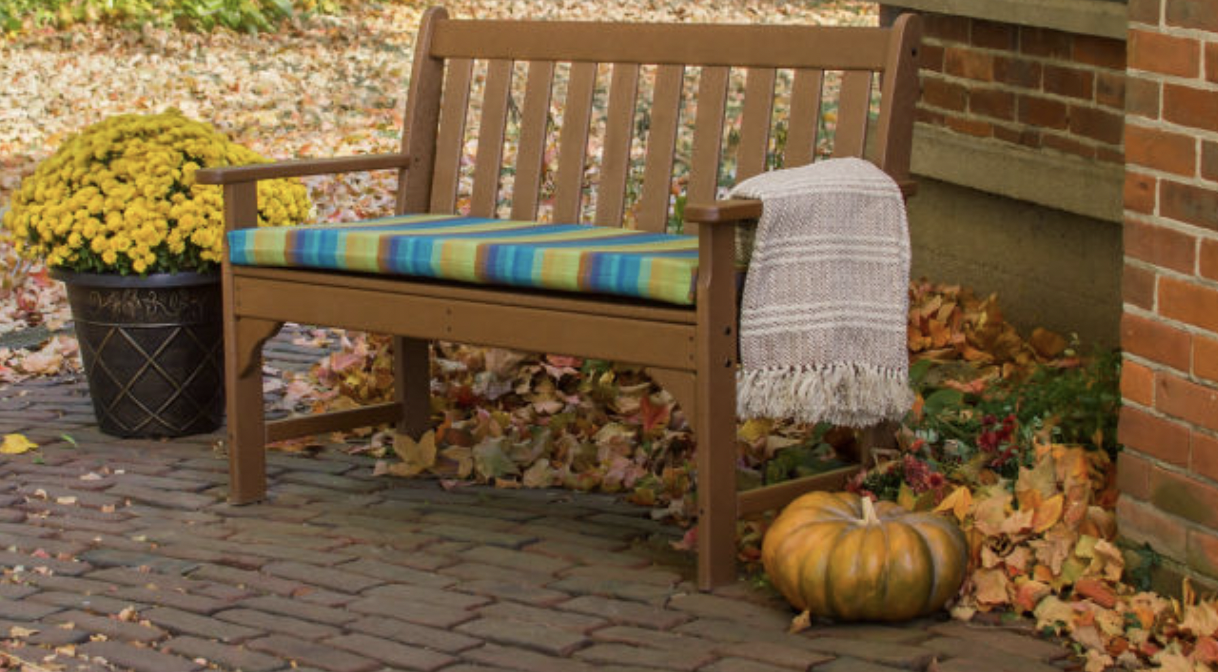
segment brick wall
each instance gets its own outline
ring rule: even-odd
[[[1218,580],[1218,3],[1213,0],[1130,0],[1125,140],[1126,160],[1122,344],[1125,354],[1122,382],[1124,400],[1119,438],[1127,446],[1118,463],[1122,497],[1117,508],[1122,535],[1130,540],[1147,542],[1174,561],[1177,568]]]
[[[1061,152],[1115,164],[1122,163],[1123,120],[1126,55],[1122,40],[943,14],[925,13],[926,30],[921,62],[923,93],[918,112],[919,121],[967,135],[988,138],[1050,152]]]

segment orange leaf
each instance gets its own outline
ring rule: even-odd
[[[1092,578],[1082,578],[1077,581],[1074,586],[1074,590],[1077,595],[1091,599],[1098,605],[1107,609],[1111,609],[1116,605],[1117,597],[1112,588],[1102,581]]]

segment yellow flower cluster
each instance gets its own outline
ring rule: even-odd
[[[39,164],[34,173],[23,180],[2,223],[24,257],[44,260],[48,266],[83,272],[135,274],[212,270],[221,260],[224,230],[221,187],[195,184],[195,171],[203,168],[266,162],[262,156],[229,140],[208,124],[188,119],[175,109],[154,115],[119,115],[105,120],[68,139],[54,154]],[[281,226],[301,223],[310,216],[311,206],[305,187],[297,180],[280,179],[258,183],[259,226]]]

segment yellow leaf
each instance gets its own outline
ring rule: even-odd
[[[408,436],[401,434],[395,435],[393,445],[394,451],[404,462],[399,465],[391,465],[390,472],[400,476],[411,476],[416,475],[431,467],[435,464],[437,451],[434,431],[429,431],[417,441]]]
[[[1053,527],[1060,519],[1062,514],[1064,499],[1061,494],[1057,494],[1043,501],[1036,508],[1033,513],[1032,528],[1034,533],[1041,533]]]
[[[968,487],[964,486],[960,486],[943,500],[934,510],[936,512],[944,512],[951,511],[956,517],[962,523],[970,511],[973,502],[971,493]]]
[[[0,454],[8,454],[12,455],[25,453],[34,448],[38,448],[38,444],[31,442],[23,434],[6,434],[0,447]]]
[[[769,419],[761,418],[755,418],[748,420],[739,427],[737,435],[738,440],[743,441],[750,444],[771,433],[774,424]]]

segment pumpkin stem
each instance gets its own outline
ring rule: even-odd
[[[873,501],[868,497],[863,496],[862,499],[863,516],[862,521],[867,525],[877,525],[881,522],[877,515]]]

